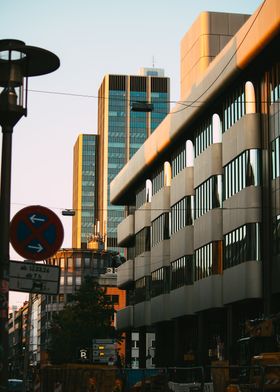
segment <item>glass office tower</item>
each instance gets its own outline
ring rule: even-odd
[[[106,75],[103,80],[98,93],[98,134],[99,138],[98,163],[98,180],[97,211],[101,232],[105,237],[108,249],[117,250],[117,227],[124,217],[124,208],[120,206],[112,206],[110,203],[110,183],[129,160],[168,113],[170,105],[169,100],[170,93],[169,78],[164,77],[163,70],[152,68],[142,68],[140,76],[118,75]],[[151,112],[135,112],[131,111],[131,103],[141,101],[153,103],[155,109]]]
[[[95,218],[96,169],[97,145],[97,135],[91,134],[80,134],[74,146],[73,175],[73,208],[75,211],[72,224],[72,248],[78,248],[85,247],[90,236],[94,234]]]

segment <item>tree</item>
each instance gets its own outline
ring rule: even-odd
[[[86,277],[80,288],[73,296],[73,302],[66,305],[62,311],[53,315],[50,331],[51,342],[50,343],[50,358],[53,363],[63,363],[76,362],[78,358],[78,350],[81,348],[90,348],[92,345],[92,339],[100,339],[108,338],[121,340],[121,334],[117,332],[112,324],[113,317],[115,312],[112,301],[106,294],[106,289],[102,288],[92,277]]]

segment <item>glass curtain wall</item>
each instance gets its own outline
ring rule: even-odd
[[[108,140],[108,185],[107,196],[108,204],[107,227],[108,247],[111,248],[117,247],[117,242],[116,229],[118,225],[124,219],[124,207],[114,205],[113,207],[110,202],[110,183],[123,167],[126,161],[126,115],[127,117],[126,110],[127,102],[125,90],[115,90],[111,89],[109,92],[109,117]]]
[[[83,135],[82,142],[82,204],[81,221],[81,243],[87,243],[89,236],[93,233],[95,221],[95,185],[96,179],[95,175],[96,171],[96,135],[92,135]]]

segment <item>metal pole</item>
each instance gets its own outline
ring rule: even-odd
[[[13,126],[2,126],[2,153],[1,176],[0,201],[0,391],[3,392],[7,391],[8,377],[8,351],[9,347],[8,336],[8,314],[9,292],[9,237],[10,215],[11,176],[12,140]]]

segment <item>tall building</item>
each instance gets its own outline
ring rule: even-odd
[[[8,329],[9,327],[9,378],[23,379],[24,371],[24,364],[26,352],[25,351],[27,341],[28,319],[28,301],[25,301],[20,309],[13,309],[9,314]]]
[[[151,330],[155,331],[155,366],[187,366],[188,353],[193,351],[198,364],[208,364],[215,359],[229,359],[233,353],[231,347],[244,332],[246,319],[255,319],[280,312],[280,246],[280,22],[280,0],[265,0],[252,16],[209,12],[203,14],[182,41],[181,54],[182,95],[186,108],[178,104],[162,122],[111,183],[111,204],[127,205],[127,216],[118,227],[118,244],[132,248],[131,255],[118,269],[118,286],[127,292],[127,306],[117,313],[117,327],[124,331],[140,330],[140,335]],[[215,52],[216,47],[210,39],[219,34],[221,43],[225,35],[227,43],[214,56],[208,56],[202,72],[190,66],[199,63],[202,49]],[[140,367],[145,363],[145,345],[139,345]],[[206,41],[199,50],[201,32]],[[151,197],[147,197],[148,188],[152,190]]]
[[[91,134],[80,134],[74,146],[73,173],[73,209],[76,211],[72,221],[72,244],[73,248],[81,248],[81,246],[86,247],[89,237],[94,234],[95,218],[96,179],[97,135]]]
[[[105,236],[108,249],[115,249],[117,246],[117,227],[123,218],[124,214],[124,207],[112,206],[110,202],[110,183],[123,167],[160,123],[169,111],[169,78],[163,77],[163,70],[152,68],[142,68],[140,76],[116,75],[106,75],[103,80],[98,93],[98,135],[99,139],[98,162],[98,181],[97,210],[101,233]],[[149,112],[138,112],[131,111],[131,103],[141,101],[152,103],[154,107],[153,111]]]

